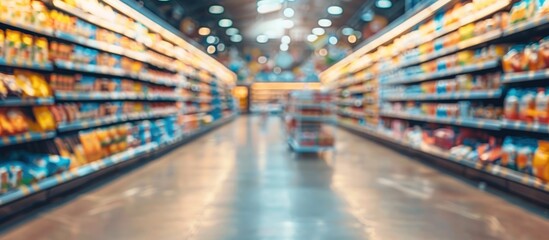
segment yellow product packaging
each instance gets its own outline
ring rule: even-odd
[[[1,28],[0,31],[0,59],[4,59],[5,57],[5,37],[4,32]],[[0,14],[1,16],[1,12]],[[0,0],[1,1],[3,0]]]
[[[15,129],[9,120],[7,116],[5,111],[1,111],[0,114],[0,123],[1,135],[5,135],[4,136],[8,135],[12,135],[16,133],[16,131]]]
[[[34,129],[36,130],[41,131],[48,131],[55,130],[56,126],[55,120],[53,115],[50,111],[47,106],[39,106],[37,107],[33,107],[32,110],[34,116],[37,124],[38,129]]]
[[[32,6],[31,23],[42,28],[49,29],[51,29],[51,21],[49,15],[48,9],[47,8],[43,2],[38,0],[33,0],[31,6]]]
[[[48,60],[48,42],[46,38],[36,38],[35,41],[32,51],[32,61],[40,65],[44,65]]]
[[[533,160],[532,167],[534,176],[535,176],[545,181],[549,181],[549,141],[540,140],[539,142],[538,140],[538,148],[535,153]]]
[[[11,30],[6,30],[5,51],[5,57],[7,62],[13,62],[18,58],[21,45],[21,33],[17,31]]]
[[[15,77],[15,83],[20,90],[22,91],[24,96],[31,97],[36,97],[37,94],[35,90],[32,85],[32,83],[30,77],[30,73],[27,71],[16,70],[14,73]]]
[[[32,53],[34,40],[32,35],[26,34],[22,34],[21,37],[21,42],[19,54],[18,59],[19,57],[18,62],[23,63],[28,63],[28,64],[32,63]]]

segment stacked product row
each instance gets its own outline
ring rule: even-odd
[[[168,34],[166,29],[148,22],[139,22],[135,20],[144,18],[136,11],[125,10],[122,14],[116,7],[95,0],[59,0],[49,1],[27,0],[0,0],[0,153],[4,154],[0,161],[0,206],[23,198],[35,192],[45,190],[127,160],[135,159],[149,152],[158,152],[224,122],[233,115],[232,98],[230,92],[234,75],[210,58],[174,34]]]
[[[396,143],[510,180],[541,191],[549,191],[549,157],[547,147],[549,128],[549,86],[545,80],[549,79],[549,40],[545,30],[549,25],[549,1],[528,0],[514,1],[481,0],[477,1],[446,1],[428,15],[417,14],[426,18],[415,25],[407,25],[411,20],[406,20],[392,31],[402,30],[399,35],[380,36],[385,42],[375,41],[358,50],[362,55],[353,55],[322,74],[323,80],[336,88],[337,95],[348,90],[347,83],[357,81],[357,71],[365,71],[379,81],[379,115],[378,122],[372,127],[361,114],[378,109],[354,105],[354,119],[343,115],[340,122],[344,125]],[[353,103],[357,99],[347,96],[339,101]],[[406,29],[402,26],[414,26]]]

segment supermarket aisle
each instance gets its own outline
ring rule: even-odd
[[[460,181],[347,132],[338,131],[336,156],[328,155],[326,161],[304,156],[294,156],[283,142],[281,121],[274,117],[263,123],[257,118],[242,117],[232,123],[153,162],[112,181],[102,187],[80,195],[65,204],[51,210],[43,210],[35,218],[3,231],[1,239],[130,239],[134,240],[147,239],[408,239],[544,239],[549,232],[549,221],[540,215],[536,215],[489,193],[482,192]]]

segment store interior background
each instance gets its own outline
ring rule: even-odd
[[[96,239],[171,239],[184,227],[186,239],[340,239],[544,239],[549,233],[549,52],[549,0],[0,0],[0,61],[0,153],[7,161],[0,161],[0,239]],[[157,231],[144,230],[143,225],[163,230]]]

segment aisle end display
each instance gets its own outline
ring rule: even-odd
[[[236,80],[235,74],[182,37],[166,24],[148,18],[137,10],[135,4],[128,1],[110,0],[99,1],[95,0],[0,0],[0,151],[3,155],[0,164],[0,208],[10,212],[17,208],[9,205],[29,201],[39,192],[52,197],[55,188],[64,184],[75,184],[73,180],[101,172],[118,164],[161,153],[234,118],[234,101],[231,93]]]
[[[292,150],[299,153],[313,153],[326,151],[334,149],[334,134],[331,128],[326,125],[335,121],[335,117],[331,103],[332,99],[330,92],[326,91],[302,90],[300,91],[294,91],[288,94],[289,96],[285,105],[284,117],[286,124],[286,131],[288,139],[288,143]]]
[[[339,122],[342,126],[406,148],[462,166],[465,172],[476,170],[482,173],[475,176],[537,201],[549,203],[549,160],[547,152],[547,143],[549,139],[549,100],[547,88],[549,65],[549,1],[537,0],[481,0],[477,1],[433,1],[422,9],[416,9],[388,29],[362,45],[353,53],[321,74],[321,81],[337,95]]]

